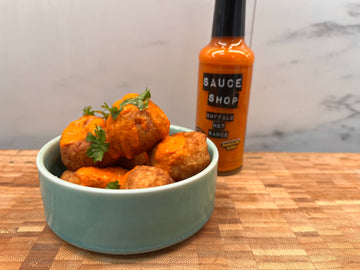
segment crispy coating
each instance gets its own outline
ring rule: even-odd
[[[182,132],[167,136],[164,140],[159,143],[153,150],[150,156],[149,165],[157,167],[167,171],[172,178],[176,181],[179,181],[192,176],[198,173],[208,166],[210,162],[210,156],[207,148],[206,135],[202,133],[194,131],[195,132]]]
[[[106,152],[102,161],[94,163],[92,159],[88,157],[86,153],[91,143],[86,141],[86,137],[90,131],[93,133],[96,125],[105,128],[105,120],[99,117],[88,115],[80,118],[70,123],[64,130],[61,137],[60,142],[60,152],[62,161],[67,168],[74,171],[82,167],[94,166],[98,167],[102,167],[109,166],[115,163],[116,159],[114,159]]]
[[[124,155],[127,159],[131,159],[138,154],[149,151],[169,133],[170,121],[162,110],[150,100],[147,108],[141,111],[134,105],[130,104],[126,105],[116,119],[113,119],[111,115],[108,118],[106,124],[106,131],[108,140],[110,145],[109,150],[110,154],[114,159]],[[138,96],[137,94],[128,94],[122,99],[114,103],[113,107],[120,107],[120,105],[124,100]]]
[[[125,189],[136,189],[152,187],[160,186],[169,184],[174,182],[174,181],[167,172],[159,168],[147,166],[138,166],[125,174]]]
[[[147,165],[147,164],[149,160],[149,155],[145,152],[144,152],[137,155],[133,158],[132,159],[128,159],[125,157],[120,157],[118,160],[117,164],[122,167],[126,169],[130,170],[137,166],[143,165]]]
[[[124,188],[125,183],[125,179],[124,177],[127,172],[127,170],[120,167],[109,167],[105,168],[91,167],[83,167],[75,171],[68,170],[64,171],[60,178],[66,181],[80,185],[91,187],[101,188],[105,188],[109,182],[119,181],[120,188]]]
[[[69,170],[65,170],[60,177],[62,179],[66,181],[71,182],[73,183],[77,181],[77,180],[74,179],[73,181],[72,178],[74,177],[75,171]]]

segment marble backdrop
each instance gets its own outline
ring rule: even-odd
[[[256,62],[250,111],[247,140],[247,150],[294,151],[360,151],[360,1],[312,0],[301,1],[277,0],[275,1],[258,1],[256,11],[253,44],[253,49],[256,53]]]
[[[143,1],[121,0],[76,0],[1,0],[0,5],[0,104],[1,116],[0,149],[13,148],[39,148],[48,140],[58,135],[69,122],[81,116],[83,106],[91,105],[98,108],[104,101],[112,103],[128,92],[141,92],[148,86],[152,91],[153,99],[168,115],[172,123],[193,128],[195,123],[198,53],[210,40],[214,0],[153,0]],[[360,0],[248,0],[246,40],[255,53],[255,61],[246,142],[246,151],[330,151],[360,152]]]

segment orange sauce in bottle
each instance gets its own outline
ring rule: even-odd
[[[199,55],[198,93],[197,100],[196,129],[204,133],[214,142],[218,149],[219,155],[218,174],[223,175],[231,174],[237,172],[242,166],[247,119],[254,55],[250,48],[246,46],[244,39],[245,5],[245,0],[216,0],[213,25],[212,38],[210,43],[202,49]]]

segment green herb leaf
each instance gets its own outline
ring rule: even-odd
[[[110,182],[109,182],[105,188],[108,189],[119,189],[120,187],[120,186],[117,180],[116,181]]]
[[[102,161],[105,151],[106,153],[109,149],[109,143],[106,143],[106,135],[105,130],[101,128],[102,127],[96,125],[96,129],[94,130],[95,134],[94,136],[90,131],[86,137],[86,141],[90,142],[91,144],[86,153],[88,157],[92,158],[94,163],[100,161]]]
[[[96,116],[96,114],[101,114],[104,119],[106,120],[108,118],[109,114],[104,112],[105,111],[93,110],[92,111],[92,106],[85,106],[83,109],[83,116]]]
[[[100,106],[103,108],[104,108],[104,109],[109,111],[113,119],[116,119],[120,113],[121,111],[116,107],[110,107],[105,101],[104,105]],[[107,114],[107,118],[109,115],[110,114]]]
[[[102,116],[105,120],[109,117],[109,113],[107,113],[103,111],[95,111],[98,113],[102,115]]]
[[[151,97],[150,91],[147,87],[144,93],[138,95],[137,97],[124,100],[120,105],[119,111],[120,109],[120,112],[123,108],[125,106],[129,104],[135,105],[141,111],[147,108],[148,106],[149,100]]]
[[[92,108],[92,106],[85,106],[83,109],[83,116],[91,115],[95,115],[95,113],[96,111],[91,110]]]
[[[115,107],[111,107],[111,109],[106,103],[101,107],[109,111],[113,119],[116,119],[126,105],[130,104],[134,105],[141,111],[145,110],[148,106],[149,100],[151,98],[150,89],[146,88],[145,92],[144,92],[140,94],[136,97],[134,98],[130,98],[125,100],[120,104],[119,108]]]

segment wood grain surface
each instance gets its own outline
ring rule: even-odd
[[[236,175],[218,178],[215,209],[209,221],[198,233],[181,243],[162,250],[144,254],[127,256],[104,255],[79,249],[63,241],[53,233],[46,223],[44,216],[35,159],[38,151],[0,150],[0,269],[170,269],[325,269],[360,269],[360,154],[328,153],[246,153],[244,166],[241,172]]]

